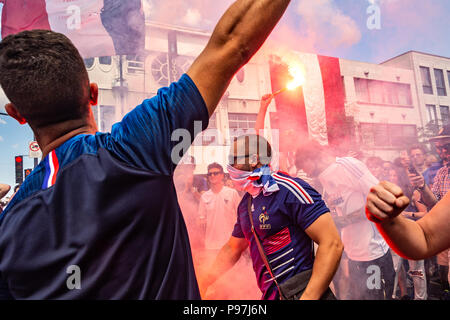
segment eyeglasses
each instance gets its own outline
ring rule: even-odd
[[[213,176],[215,176],[223,174],[223,172],[211,172],[207,173],[207,175],[208,177]]]

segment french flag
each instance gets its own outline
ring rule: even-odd
[[[66,35],[74,44],[84,58],[125,54],[139,54],[143,52],[145,40],[145,19],[142,7],[142,0],[0,0],[3,5],[1,24],[1,38],[26,30],[41,29],[52,30]]]

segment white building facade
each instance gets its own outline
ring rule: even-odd
[[[368,156],[375,155],[391,161],[399,155],[399,151],[418,141],[418,132],[432,121],[440,125],[448,121],[450,101],[450,59],[414,52],[409,52],[379,65],[336,58],[339,65],[338,71],[342,83],[343,107],[346,119],[354,125],[352,143]],[[210,34],[194,30],[147,22],[145,54],[131,56],[99,57],[85,60],[91,81],[98,83],[100,91],[98,107],[93,108],[100,131],[110,131],[112,125],[145,99],[156,95],[158,89],[179,79],[207,44]],[[270,52],[261,51],[235,76],[211,119],[207,130],[197,138],[189,152],[197,161],[196,173],[205,173],[208,163],[217,162],[225,166],[230,143],[233,137],[253,130],[260,104],[260,99],[264,94],[272,92],[270,60]],[[327,108],[327,72],[320,63],[320,55],[292,52],[290,56],[295,56],[304,67],[305,82],[302,88],[308,133],[310,137],[324,144],[328,143],[330,124],[326,122],[330,112]],[[271,127],[270,113],[276,113],[280,108],[274,100],[269,109],[265,121],[266,137],[274,144],[279,135]]]
[[[382,63],[383,66],[390,66],[407,69],[412,71],[414,75],[416,84],[416,94],[418,98],[420,113],[420,126],[428,130],[431,134],[435,133],[443,125],[448,123],[450,116],[449,112],[450,104],[450,58],[414,51],[410,51],[387,61]]]

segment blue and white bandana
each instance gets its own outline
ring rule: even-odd
[[[266,165],[256,169],[252,172],[239,170],[235,168],[230,165],[229,164],[227,168],[231,179],[237,184],[244,190],[249,193],[255,198],[262,190],[264,195],[267,196],[279,190],[276,180],[272,176],[272,172],[270,166]]]

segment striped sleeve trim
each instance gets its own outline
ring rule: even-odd
[[[286,177],[284,177],[276,173],[273,176],[277,182],[279,184],[285,187],[293,193],[301,203],[306,204],[313,204],[314,202],[312,198],[298,182],[293,179]]]

